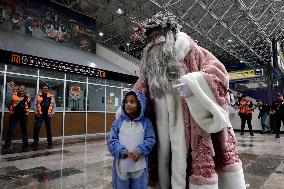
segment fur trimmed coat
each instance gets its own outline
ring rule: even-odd
[[[178,61],[182,65],[180,71],[182,76],[180,81],[188,86],[191,92],[187,98],[180,97],[183,104],[183,113],[185,129],[185,137],[189,153],[187,168],[188,166],[189,186],[190,189],[245,189],[245,184],[241,161],[238,156],[236,148],[236,140],[234,132],[228,116],[229,112],[229,95],[228,91],[229,85],[229,79],[228,74],[223,64],[211,53],[205,49],[199,46],[185,33],[181,32],[176,34],[175,48]],[[143,76],[141,76],[134,86],[134,90],[147,91]],[[155,178],[155,168],[152,164],[152,170],[150,170],[150,180]]]

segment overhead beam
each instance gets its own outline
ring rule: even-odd
[[[196,28],[193,26],[192,26],[187,22],[183,20],[184,19],[176,15],[177,18],[186,26],[192,29],[196,32],[202,36],[204,36],[207,40],[211,42],[217,46],[221,49],[238,59],[243,59],[238,55],[232,54],[229,49],[225,48],[224,46],[213,40],[207,35],[209,34],[205,34],[201,32]],[[172,11],[166,8],[165,8],[154,0],[150,0],[151,2],[160,8],[165,11],[173,13],[172,12]]]

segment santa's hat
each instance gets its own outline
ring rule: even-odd
[[[168,31],[172,31],[174,33],[178,33],[182,27],[179,23],[178,25],[178,21],[175,15],[171,14],[173,13],[165,12],[166,13],[159,12],[151,18],[141,22],[136,22],[136,27],[134,27],[134,29],[135,33],[131,37],[133,41],[144,41],[144,40],[148,34],[150,34],[154,29],[158,29],[158,28],[164,31],[165,33],[165,35]]]

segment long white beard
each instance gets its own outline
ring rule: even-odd
[[[145,48],[141,66],[141,73],[147,81],[149,87],[150,93],[152,97],[156,97],[158,98],[165,93],[170,93],[172,89],[172,85],[179,79],[180,75],[180,65],[176,57],[176,53],[174,47],[174,39],[173,35],[170,31],[167,35],[167,38],[161,37],[153,43],[151,43]]]

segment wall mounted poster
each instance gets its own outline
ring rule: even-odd
[[[95,53],[96,49],[96,25],[95,20],[66,8],[47,0],[0,0],[0,30],[8,32],[15,32],[24,35],[28,37],[32,37],[46,41],[63,44],[69,47],[76,48]]]
[[[81,94],[81,90],[79,86],[72,86],[69,92],[70,95],[74,100],[78,100],[80,98]]]

